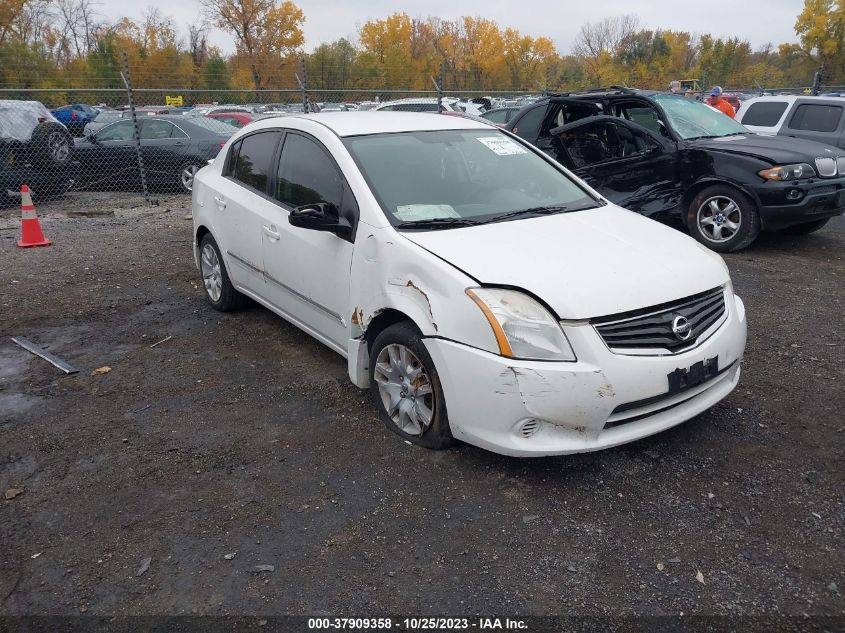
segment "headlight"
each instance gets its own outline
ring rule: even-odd
[[[794,164],[782,166],[777,166],[767,169],[759,171],[758,175],[767,180],[783,181],[810,178],[816,175],[815,170],[808,164],[804,163],[802,164]]]
[[[514,290],[490,288],[469,288],[465,292],[481,309],[493,330],[501,355],[508,357],[531,360],[559,360],[572,361],[577,360],[558,322],[540,303],[523,293]]]

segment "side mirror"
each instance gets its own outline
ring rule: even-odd
[[[298,206],[289,213],[289,223],[293,226],[311,230],[331,232],[343,238],[349,238],[352,233],[351,226],[346,219],[340,218],[338,209],[333,203],[319,202]]]
[[[95,145],[100,145],[100,142],[97,140],[95,131],[87,135],[86,138],[89,142]]]

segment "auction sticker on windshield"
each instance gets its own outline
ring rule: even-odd
[[[428,220],[442,218],[459,218],[460,216],[452,206],[444,204],[414,204],[410,205],[399,205],[395,214],[396,217],[403,221],[413,221]]]
[[[509,139],[503,136],[498,136],[494,137],[479,137],[478,140],[498,155],[502,156],[511,155],[526,154],[527,151]]]

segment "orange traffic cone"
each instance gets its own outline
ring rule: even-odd
[[[27,247],[46,246],[51,244],[51,241],[46,238],[41,229],[32,200],[30,190],[27,184],[23,184],[21,188],[21,209],[22,215],[21,226],[22,234],[21,239],[16,243],[20,247]]]

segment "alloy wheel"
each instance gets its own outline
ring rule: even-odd
[[[50,155],[56,162],[62,162],[66,161],[70,153],[70,147],[66,137],[62,132],[56,131],[49,134],[47,142]]]
[[[180,180],[183,187],[187,192],[191,192],[193,184],[194,177],[199,169],[196,165],[188,165],[183,167],[180,174]]]
[[[400,344],[393,343],[386,346],[379,352],[374,370],[374,376],[383,405],[391,419],[401,431],[413,436],[421,436],[430,426],[434,418],[434,395],[430,378],[427,371],[418,358],[410,349]]]
[[[697,221],[699,231],[707,240],[718,243],[726,242],[735,236],[740,227],[742,220],[741,209],[735,201],[726,196],[715,196],[703,201],[697,212]]]
[[[216,251],[211,244],[206,244],[203,248],[201,254],[201,269],[204,285],[207,293],[211,300],[216,303],[220,300],[222,293],[222,275],[221,264]]]

